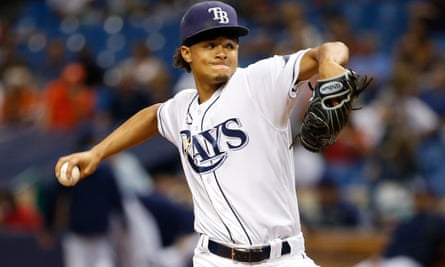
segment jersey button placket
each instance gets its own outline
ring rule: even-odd
[[[196,109],[197,119],[194,123],[193,130],[194,128],[194,131],[198,132],[200,130],[200,126],[199,123],[201,122],[202,112],[201,108],[197,107],[199,108]]]

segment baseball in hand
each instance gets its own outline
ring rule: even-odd
[[[64,162],[61,167],[60,172],[59,182],[63,185],[66,186],[72,186],[76,184],[79,180],[80,178],[80,170],[78,166],[73,167],[70,176],[67,172],[68,166],[68,162]]]

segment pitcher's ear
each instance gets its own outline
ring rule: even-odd
[[[184,46],[184,45],[180,47],[180,49],[181,55],[184,61],[188,63],[191,63],[192,59],[191,58],[191,54],[190,47],[186,46]]]

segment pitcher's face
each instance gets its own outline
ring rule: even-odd
[[[185,51],[183,51],[183,58],[189,63],[197,83],[221,84],[227,82],[237,69],[238,65],[238,43],[236,39],[225,37],[219,37],[214,39],[205,41],[199,42],[189,47],[185,47]]]

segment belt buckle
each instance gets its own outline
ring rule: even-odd
[[[231,249],[231,259],[234,260],[235,260],[235,254],[236,256],[235,249],[233,246]]]
[[[252,259],[252,254],[255,253],[261,253],[263,252],[263,248],[261,247],[257,247],[255,248],[231,248],[231,259],[236,261],[245,262],[251,262],[255,261],[256,262],[264,260],[264,259],[262,256],[259,260],[256,256],[255,259]],[[246,256],[247,254],[247,258]]]

